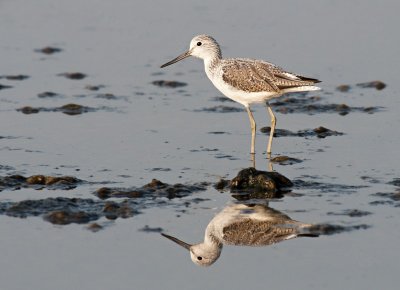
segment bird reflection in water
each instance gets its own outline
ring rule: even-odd
[[[162,235],[178,244],[190,252],[191,259],[196,264],[202,266],[210,266],[218,259],[222,251],[223,245],[250,246],[265,246],[291,239],[298,237],[317,237],[318,235],[310,232],[309,230],[312,225],[293,220],[288,216],[277,210],[271,208],[267,205],[263,204],[250,205],[242,204],[233,204],[226,207],[210,221],[205,231],[204,241],[197,244],[189,244],[169,235],[163,233]]]

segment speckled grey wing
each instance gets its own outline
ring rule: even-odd
[[[284,226],[269,222],[255,221],[250,219],[246,219],[241,221],[233,223],[223,228],[223,243],[228,245],[251,246],[265,246],[280,242],[297,236],[298,230],[295,225],[289,226],[291,225]]]
[[[225,82],[238,89],[247,92],[274,92],[278,93],[282,90],[289,88],[305,86],[311,86],[319,82],[318,80],[302,76],[288,72],[279,67],[265,61],[248,59],[226,59],[223,64],[222,68],[223,72],[223,79]]]
[[[298,87],[303,86],[312,86],[316,83],[320,82],[319,80],[311,78],[288,72],[281,68],[273,64],[263,61],[259,61],[259,66],[263,68],[264,70],[268,70],[274,77],[275,83],[277,87],[281,90],[288,88]]]
[[[275,85],[275,79],[271,72],[260,66],[258,66],[256,62],[252,60],[242,59],[227,59],[223,61],[222,69],[223,73],[222,77],[225,82],[234,87],[240,90],[247,92],[279,92],[279,88]]]

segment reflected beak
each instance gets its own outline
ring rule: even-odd
[[[163,68],[170,65],[175,63],[188,57],[191,55],[191,50],[189,50],[184,53],[180,55],[174,59],[162,65],[161,64],[161,68]]]
[[[176,238],[163,233],[161,233],[161,235],[173,241],[179,245],[185,248],[185,249],[190,250],[190,247],[193,245],[184,242]]]

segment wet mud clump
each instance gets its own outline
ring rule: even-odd
[[[27,75],[2,75],[4,76],[0,76],[0,79],[5,78],[3,79],[17,81],[21,81],[29,78],[29,76]]]
[[[107,219],[114,220],[118,218],[127,218],[131,217],[136,213],[130,205],[126,202],[119,203],[113,202],[106,202],[104,206],[102,211],[104,215]]]
[[[154,178],[151,182],[141,187],[135,188],[126,189],[122,188],[111,188],[105,187],[101,188],[94,192],[94,196],[95,195],[102,199],[115,198],[130,198],[153,197],[165,197],[169,199],[178,198],[183,197],[189,195],[194,192],[206,190],[208,183],[202,183],[190,185],[181,184],[179,183],[171,185],[160,181]]]
[[[350,231],[366,229],[370,228],[371,226],[364,224],[357,225],[345,226],[329,224],[316,224],[308,228],[308,232],[318,235],[328,235],[339,234],[345,232],[350,232]]]
[[[297,180],[293,180],[293,186],[294,188],[312,190],[316,190],[321,193],[337,193],[344,194],[353,193],[362,188],[368,187],[369,186],[361,185],[356,185],[336,184],[332,183],[318,182],[312,179],[313,180],[309,180],[295,179]]]
[[[178,184],[170,185],[154,179],[150,183],[135,189],[114,189],[102,187],[94,193],[101,199],[69,198],[65,197],[48,198],[36,200],[25,200],[17,202],[0,201],[0,215],[5,215],[14,217],[25,218],[31,216],[42,216],[44,220],[54,224],[63,225],[74,223],[89,223],[102,218],[113,220],[120,218],[128,218],[141,213],[141,210],[151,207],[158,207],[170,205],[165,198],[171,199],[188,196],[198,191],[206,190],[209,184],[203,183],[190,185]],[[4,177],[0,179],[0,189],[6,189],[16,190],[24,187],[38,189],[70,189],[81,181],[73,177],[55,177],[40,175],[34,175],[27,178],[19,175]],[[186,208],[192,203],[199,203],[205,200],[197,197],[192,199],[187,199],[181,204],[174,204],[175,208],[181,206]],[[122,202],[102,200],[113,197],[114,198],[124,198]],[[94,225],[92,229],[88,230],[97,231]]]
[[[23,188],[28,188],[41,189],[45,188],[53,190],[68,190],[76,188],[77,185],[84,181],[71,176],[62,176],[58,177],[41,175],[34,175],[29,177],[25,177],[20,175],[11,175],[9,176],[0,177],[0,192],[6,189],[13,190],[17,190]]]
[[[301,95],[299,97],[295,97],[289,96],[280,98],[273,102],[271,102],[271,106],[273,107],[274,111],[284,114],[291,113],[305,113],[311,115],[322,113],[337,113],[340,115],[346,115],[351,112],[357,112],[374,113],[379,111],[380,107],[351,107],[345,104],[339,104],[321,103],[322,98],[319,96],[313,96],[309,97]]]
[[[93,108],[71,103],[72,104],[67,104],[60,107],[51,108],[39,107],[34,107],[26,106],[18,109],[16,110],[25,114],[33,114],[41,112],[61,112],[68,115],[75,116],[73,115],[78,115],[89,112],[93,112],[99,109]]]
[[[274,136],[275,137],[312,137],[325,138],[329,136],[340,136],[344,134],[344,133],[329,129],[322,126],[321,126],[314,129],[307,129],[294,132],[284,129],[275,129]],[[271,129],[272,128],[268,126],[260,129],[261,132],[264,133],[269,134]]]
[[[72,224],[70,223],[84,224],[90,222],[90,221],[98,219],[98,216],[95,214],[90,214],[83,211],[79,211],[75,212],[71,211],[59,210],[61,211],[55,211],[51,212],[44,216],[44,220],[45,220],[53,224],[63,225]]]
[[[281,193],[294,185],[289,179],[277,172],[259,171],[252,167],[241,170],[236,177],[232,179],[230,183],[230,187],[231,193],[235,193],[234,197],[236,198],[243,194],[251,198],[270,198],[281,197]]]
[[[326,214],[331,215],[340,215],[352,217],[361,217],[366,216],[372,214],[371,212],[359,210],[357,209],[348,209],[350,210],[345,210],[341,212],[337,213],[333,212],[329,212]]]
[[[39,93],[37,96],[37,97],[42,98],[52,98],[58,97],[62,96],[58,94],[53,92],[47,91],[45,92]]]
[[[356,84],[357,87],[362,88],[374,88],[377,90],[382,90],[387,86],[384,82],[377,80],[375,81],[365,82]],[[343,84],[336,87],[336,90],[342,92],[348,92],[353,88],[351,85],[347,84]]]
[[[73,72],[71,73],[64,73],[58,74],[58,76],[62,76],[68,78],[68,79],[77,80],[81,80],[85,78],[86,76],[85,74],[78,72]]]
[[[282,165],[291,165],[299,163],[303,162],[302,161],[302,160],[286,156],[277,156],[273,158],[272,157],[271,162],[276,163]]]
[[[375,88],[377,90],[383,90],[386,86],[387,85],[383,82],[378,80],[377,81],[373,81],[361,83],[356,84],[356,86],[363,88]]]
[[[35,49],[35,52],[37,52],[50,55],[51,54],[58,53],[62,51],[62,49],[55,47],[48,46],[40,49]]]
[[[8,89],[13,87],[12,86],[4,85],[0,84],[0,90],[4,89]]]
[[[105,88],[105,86],[103,85],[87,85],[86,84],[85,89],[92,91],[97,91],[103,88]]]
[[[187,85],[187,83],[180,82],[176,81],[158,80],[156,80],[151,83],[154,85],[160,87],[175,88],[179,87],[183,87]]]
[[[196,110],[193,111],[196,112],[208,112],[225,113],[230,113],[243,112],[243,109],[241,108],[229,106],[219,105],[217,106],[210,107],[208,108],[204,108]]]

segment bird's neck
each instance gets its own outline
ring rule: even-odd
[[[217,236],[213,229],[208,226],[206,229],[205,234],[204,240],[204,244],[208,245],[209,247],[222,249],[223,244]]]
[[[221,57],[220,57],[217,55],[213,56],[215,57],[206,58],[204,59],[204,63],[205,71],[208,72],[214,72],[216,68],[217,68],[221,61]]]

